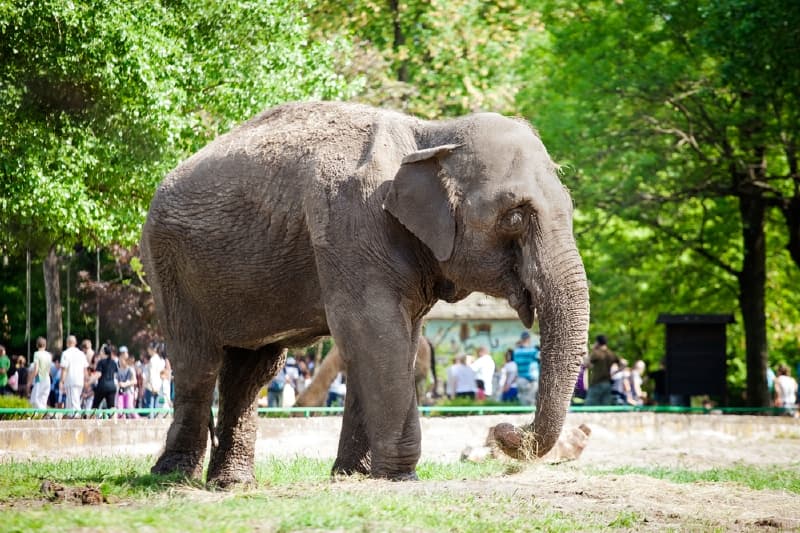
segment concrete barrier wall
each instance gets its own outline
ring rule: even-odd
[[[135,419],[80,420],[63,419],[53,420],[0,421],[0,457],[32,457],[73,455],[156,454],[163,446],[171,419]],[[566,428],[584,423],[609,438],[631,434],[645,440],[715,433],[744,439],[782,437],[800,438],[800,421],[787,417],[644,413],[569,413]],[[340,416],[305,418],[259,418],[257,452],[259,457],[269,456],[290,457],[298,455],[331,459],[336,453],[341,422]],[[421,417],[423,459],[437,460],[456,457],[466,445],[482,445],[489,427],[501,422],[510,422],[518,425],[530,423],[532,415],[487,415],[451,417],[437,416]]]

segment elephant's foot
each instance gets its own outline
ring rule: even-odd
[[[238,454],[229,449],[225,452],[222,448],[215,448],[211,457],[208,469],[207,478],[207,485],[219,489],[227,489],[235,487],[244,487],[255,486],[256,482],[254,474],[254,453],[249,453],[245,450]]]
[[[256,486],[256,481],[253,473],[237,472],[218,472],[213,475],[209,471],[207,486],[214,489],[227,490],[234,488],[246,488]]]
[[[392,481],[419,481],[418,474],[417,476],[416,470],[413,470],[409,472],[391,473],[386,473],[372,472],[371,474],[372,478],[385,479]]]
[[[151,474],[165,475],[175,473],[179,473],[191,479],[197,479],[201,477],[202,473],[202,463],[205,452],[168,451],[162,453],[156,463],[151,469]]]

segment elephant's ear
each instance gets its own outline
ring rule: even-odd
[[[455,236],[454,206],[439,175],[441,167],[439,160],[461,145],[448,144],[422,150],[406,155],[384,201],[383,207],[397,219],[433,252],[438,261],[445,261],[449,259],[453,251]]]

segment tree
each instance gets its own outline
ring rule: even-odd
[[[522,53],[527,34],[540,28],[538,13],[524,7],[522,2],[511,0],[484,2],[477,0],[388,0],[361,0],[344,4],[331,0],[320,0],[309,17],[322,36],[344,35],[358,44],[355,48],[349,66],[351,72],[365,75],[367,83],[359,98],[370,103],[393,107],[429,118],[460,115],[479,110],[513,112],[515,94],[521,84],[513,65]]]
[[[527,115],[541,126],[546,142],[562,161],[570,162],[578,171],[571,181],[580,205],[595,206],[606,215],[633,222],[635,227],[646,229],[666,252],[661,273],[670,278],[669,267],[700,258],[720,289],[733,282],[745,333],[748,401],[753,405],[769,405],[764,375],[767,362],[767,272],[786,268],[788,256],[773,247],[780,238],[794,257],[800,201],[800,175],[797,170],[797,141],[800,130],[800,42],[800,6],[775,0],[747,2],[741,0],[670,2],[641,1],[580,3],[555,1],[549,4],[545,18],[550,43],[533,48],[526,61],[529,76],[541,80],[519,97]],[[788,286],[773,286],[772,291],[787,296]],[[780,281],[797,282],[796,272]],[[784,223],[771,216],[774,208]]]
[[[152,193],[165,172],[187,153],[198,148],[210,138],[268,106],[290,99],[338,97],[349,93],[349,84],[332,70],[331,49],[343,43],[309,43],[306,24],[299,12],[302,2],[211,1],[193,0],[164,3],[143,2],[72,2],[19,0],[0,3],[0,125],[0,246],[4,255],[18,257],[27,250],[43,260],[47,292],[49,346],[61,349],[60,289],[58,283],[58,253],[80,243],[95,247],[136,241]]]

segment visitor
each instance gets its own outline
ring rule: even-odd
[[[101,350],[102,355],[95,368],[93,375],[96,381],[91,409],[98,409],[105,401],[105,408],[112,409],[116,407],[117,385],[117,375],[119,371],[119,366],[116,348],[109,344],[105,344]]]
[[[328,396],[326,403],[327,407],[338,405],[344,406],[344,403],[346,395],[346,376],[343,371],[338,372],[336,377],[329,387]]]
[[[172,380],[171,369],[171,365],[168,359],[162,358],[164,362],[164,367],[161,371],[160,375],[161,379],[161,385],[159,389],[158,402],[158,407],[161,408],[167,409],[172,407],[172,401],[171,386]]]
[[[528,331],[523,331],[513,351],[513,357],[518,369],[518,395],[521,403],[528,405],[535,405],[538,393],[540,366],[539,367],[540,350],[539,346],[534,344],[531,336]]]
[[[11,372],[11,362],[6,353],[6,348],[2,345],[0,345],[0,395],[7,395],[13,393],[8,386],[8,382]]]
[[[631,387],[631,375],[627,360],[623,359],[619,359],[617,363],[613,365],[610,371],[611,379],[611,388],[613,399],[613,404],[618,405],[633,405],[633,397]]]
[[[586,398],[588,387],[588,370],[585,363],[581,363],[573,392],[573,404],[583,404]]]
[[[51,366],[50,374],[51,380],[51,388],[48,400],[48,405],[53,408],[62,409],[64,408],[65,396],[62,391],[60,386],[61,378],[61,372],[60,359],[55,357]]]
[[[457,368],[458,362],[458,356],[454,356],[451,364],[447,369],[446,373],[445,392],[446,396],[451,399],[455,397],[455,388],[456,378],[455,376]]]
[[[149,357],[146,349],[141,351],[139,358],[134,365],[134,369],[136,373],[136,378],[135,397],[136,407],[140,409],[145,407],[144,402],[147,364],[149,361]]]
[[[798,386],[797,382],[790,374],[790,369],[788,365],[782,363],[778,366],[777,375],[775,379],[775,407],[781,408],[785,414],[792,416],[797,416],[797,398]]]
[[[296,392],[298,397],[301,395],[310,384],[312,379],[306,360],[303,358],[299,358],[297,362],[298,365],[299,377],[297,381],[297,388]]]
[[[643,390],[644,375],[646,371],[646,363],[642,360],[637,360],[632,369],[630,374],[631,396],[634,405],[638,405],[639,406],[644,405],[648,394]]]
[[[464,398],[475,399],[477,391],[477,378],[474,370],[466,364],[467,358],[466,354],[460,354],[456,357],[456,361],[453,378],[453,387],[455,398]]]
[[[30,375],[26,357],[21,355],[17,355],[15,360],[17,388],[16,393],[20,398],[29,398],[31,385],[29,378]]]
[[[518,372],[518,368],[514,358],[514,353],[513,349],[508,349],[505,354],[505,362],[501,370],[500,383],[501,397],[501,401],[506,402],[518,402],[518,388],[517,384]]]
[[[118,389],[117,406],[126,411],[131,410],[135,407],[134,400],[134,390],[137,382],[135,369],[131,365],[132,359],[124,346],[120,348],[119,369],[117,375]],[[123,415],[128,418],[139,418],[135,412],[129,411]]]
[[[477,355],[476,360],[472,363],[471,367],[476,376],[476,387],[478,391],[482,391],[480,400],[486,397],[492,397],[493,391],[493,382],[496,365],[487,347],[485,346],[480,346],[477,351]]]
[[[158,352],[158,343],[154,341],[149,344],[147,349],[148,359],[145,374],[146,374],[145,389],[144,407],[148,409],[154,409],[158,407],[159,401],[158,397],[162,386],[162,372],[166,365],[163,359]],[[149,413],[152,418],[154,413]]]
[[[298,390],[300,387],[301,376],[299,367],[296,358],[290,354],[286,360],[284,368],[286,375],[286,381],[289,385],[290,389],[284,388],[284,394],[283,403],[287,405],[294,405],[296,396],[298,395]]]
[[[589,377],[589,386],[585,405],[590,406],[600,406],[613,405],[614,399],[612,395],[611,378],[611,369],[613,365],[619,362],[618,357],[608,348],[606,336],[602,335],[597,335],[595,343],[588,357]]]
[[[267,389],[267,403],[268,407],[274,408],[283,407],[283,392],[286,385],[287,377],[285,367],[282,367],[268,384]]]
[[[85,354],[77,348],[77,338],[71,335],[67,337],[66,344],[67,347],[61,355],[61,369],[60,392],[65,393],[65,405],[66,409],[76,410],[81,409],[81,397],[87,377],[88,362]]]
[[[32,405],[35,409],[46,409],[48,406],[48,399],[51,389],[51,380],[52,354],[46,350],[47,342],[43,337],[39,337],[36,341],[37,350],[33,356],[33,368],[32,373],[33,379],[33,383],[30,400]]]
[[[84,339],[80,344],[80,350],[84,353],[87,360],[87,365],[92,366],[96,362],[95,358],[96,354],[92,348],[92,342],[88,339]]]

